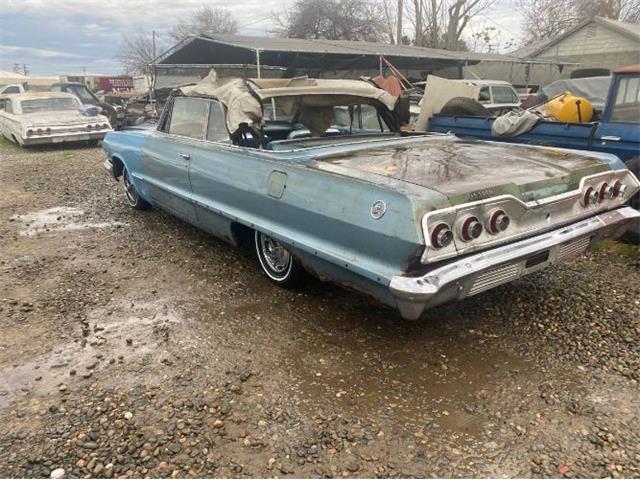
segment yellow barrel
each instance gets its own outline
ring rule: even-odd
[[[574,96],[570,92],[567,92],[554,98],[545,104],[546,115],[559,122],[576,123],[586,123],[591,121],[594,113],[593,107],[590,101],[583,97]]]

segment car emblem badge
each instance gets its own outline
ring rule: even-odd
[[[386,205],[384,201],[380,200],[377,201],[372,204],[371,211],[370,210],[371,216],[375,219],[379,219],[385,214],[386,210]]]

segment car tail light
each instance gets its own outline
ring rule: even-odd
[[[90,123],[86,128],[89,130],[91,130],[93,127]]]
[[[42,128],[38,128],[37,130],[37,134],[40,135],[43,133],[43,129]]]
[[[467,216],[463,221],[460,231],[461,236],[463,241],[469,241],[477,239],[481,234],[484,228],[476,216]]]
[[[34,130],[30,129],[28,130],[27,130],[26,134],[28,135],[26,136],[30,136],[34,135]]]
[[[510,219],[503,210],[495,210],[490,216],[487,225],[487,230],[492,234],[496,234],[501,232],[507,229],[510,223]]]
[[[612,198],[612,189],[608,184],[607,182],[603,182],[598,188],[598,196],[597,198],[598,204],[606,199],[608,199]]]
[[[612,198],[615,197],[624,197],[627,188],[626,185],[619,180],[617,180],[612,187],[611,192]]]
[[[433,228],[431,235],[431,245],[436,249],[443,248],[451,244],[453,240],[453,233],[450,228],[446,223],[439,223]]]
[[[594,204],[598,201],[598,192],[593,189],[593,187],[589,186],[584,190],[582,195],[581,202],[584,207]]]
[[[49,126],[46,130],[47,133],[51,133],[52,130]]]

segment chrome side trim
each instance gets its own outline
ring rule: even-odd
[[[425,309],[450,300],[461,299],[476,294],[581,253],[594,241],[603,238],[622,234],[635,221],[640,221],[640,212],[630,207],[623,207],[618,209],[607,211],[558,229],[519,241],[474,254],[435,269],[421,277],[394,276],[391,280],[389,287],[402,316],[407,319],[417,319]],[[526,262],[537,254],[543,254],[542,260],[534,262],[529,266]]]

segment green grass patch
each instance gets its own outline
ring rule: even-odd
[[[15,148],[18,146],[17,145],[9,140],[7,140],[4,136],[0,135],[0,148]]]
[[[640,259],[640,246],[633,245],[613,240],[602,240],[596,242],[593,246],[593,250],[597,252],[610,252],[632,259]]]

